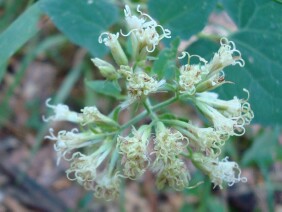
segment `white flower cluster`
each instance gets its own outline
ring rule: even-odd
[[[50,134],[47,138],[56,142],[54,148],[58,155],[58,164],[61,158],[70,162],[70,167],[66,172],[68,179],[76,181],[86,189],[94,191],[94,195],[99,198],[114,199],[118,196],[121,178],[138,179],[148,170],[155,174],[157,188],[162,189],[168,186],[176,190],[182,190],[189,187],[190,176],[187,166],[187,159],[191,160],[194,165],[209,176],[214,185],[222,188],[225,182],[230,186],[238,182],[246,182],[247,178],[241,177],[241,171],[237,163],[229,161],[225,156],[223,160],[219,160],[224,145],[230,136],[242,136],[245,132],[245,127],[255,117],[248,101],[249,95],[248,91],[244,89],[248,95],[247,99],[240,99],[236,96],[230,100],[220,100],[217,94],[210,91],[225,83],[223,68],[232,65],[244,66],[244,61],[234,43],[226,38],[220,40],[221,45],[218,51],[209,62],[202,57],[184,52],[178,59],[188,58],[187,64],[183,65],[178,69],[174,79],[158,79],[152,72],[152,65],[147,61],[149,54],[155,50],[160,41],[164,38],[170,38],[171,32],[160,25],[149,15],[140,11],[140,6],[137,7],[138,16],[133,14],[128,5],[126,5],[124,11],[128,31],[125,35],[121,30],[115,34],[107,32],[101,34],[98,41],[108,46],[111,52],[115,65],[98,58],[91,59],[105,78],[120,86],[122,93],[126,93],[127,98],[112,111],[108,116],[101,113],[96,106],[85,107],[79,112],[71,111],[68,106],[63,104],[51,105],[49,98],[45,104],[55,112],[48,118],[42,117],[46,121],[68,121],[78,124],[81,131],[74,129],[70,131],[62,130],[55,135],[54,130],[50,128]],[[166,110],[160,110],[177,101],[185,101],[188,99],[196,106],[209,122],[210,126],[203,128],[197,127],[183,117],[178,118]],[[119,124],[120,112],[127,107],[137,101],[145,111],[139,113],[139,108],[127,123]],[[168,95],[173,94],[171,98],[157,104],[158,98],[151,104],[149,95],[160,91],[166,89]],[[131,42],[132,51],[124,51],[119,41],[119,39],[129,38]],[[199,60],[198,64],[191,64],[191,58]],[[150,117],[152,122],[144,125],[146,118]],[[131,132],[127,131],[131,126]]]
[[[57,165],[62,158],[70,162],[70,167],[66,172],[68,179],[75,180],[86,189],[94,191],[94,196],[109,199],[115,199],[118,195],[120,180],[120,176],[117,171],[111,170],[107,170],[107,165],[102,172],[101,170],[103,164],[111,155],[113,143],[112,138],[107,132],[103,134],[100,128],[104,126],[110,129],[117,127],[117,123],[109,117],[104,115],[95,107],[84,107],[81,111],[81,113],[70,111],[68,106],[60,104],[56,105],[49,105],[50,99],[48,99],[45,104],[54,111],[54,114],[48,118],[44,118],[45,121],[69,121],[77,123],[81,125],[81,127],[89,127],[89,129],[82,132],[75,128],[70,131],[63,130],[58,132],[57,137],[54,133],[54,129],[50,128],[50,135],[45,138],[55,141],[54,148],[58,156]],[[79,150],[85,147],[90,147],[93,149],[96,145],[102,143],[92,154],[82,154]]]
[[[165,80],[157,81],[154,77],[150,76],[140,67],[137,69],[129,66],[127,57],[118,40],[119,36],[119,33],[114,34],[105,32],[100,35],[98,40],[110,48],[113,57],[115,61],[120,67],[117,72],[111,64],[98,58],[91,59],[99,69],[102,75],[108,79],[113,80],[123,77],[126,79],[128,95],[128,99],[121,105],[123,109],[142,97],[158,91],[165,82]],[[132,14],[128,5],[126,5],[124,11],[127,26],[130,31],[126,34],[121,33],[124,37],[130,36],[134,50],[133,52],[133,56],[137,61],[135,62],[147,60],[146,59],[147,54],[154,51],[156,47],[163,38],[170,38],[170,31],[164,28],[160,25],[151,17],[147,14],[140,11],[140,6],[137,7],[137,12],[141,15],[138,17]],[[161,29],[162,34],[158,34],[157,28]]]

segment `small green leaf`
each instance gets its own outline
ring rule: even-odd
[[[112,81],[96,80],[94,81],[90,81],[86,82],[86,84],[89,88],[93,89],[96,93],[102,94],[108,96],[114,97],[118,99],[122,98],[123,97],[120,92],[121,92],[121,90],[117,83],[116,83]]]
[[[167,80],[171,80],[175,79],[176,75],[177,68],[176,65],[177,49],[179,45],[180,41],[180,39],[178,38],[171,42],[171,46],[170,48],[166,48],[159,53],[158,58],[154,63],[152,71],[153,73],[157,74],[159,79],[163,79],[164,78]]]
[[[107,52],[107,48],[102,44],[98,43],[98,38],[102,32],[106,31],[118,18],[118,12],[117,7],[108,1],[96,0],[89,3],[91,1],[83,0],[41,0],[40,5],[43,11],[47,13],[50,18],[58,28],[60,30],[73,42],[89,50],[92,55],[102,57]]]
[[[38,3],[36,3],[29,8],[7,28],[4,32],[0,34],[0,83],[1,81],[5,71],[5,63],[6,65],[8,59],[20,48],[31,38],[40,30],[40,28],[38,24],[41,14],[41,12],[38,6]]]
[[[149,0],[149,14],[155,18],[165,27],[171,30],[173,36],[180,36],[181,38],[188,39],[193,35],[199,32],[203,29],[207,22],[209,16],[215,6],[216,2],[215,0],[201,0],[197,1],[191,0],[170,0],[172,1],[164,0]]]

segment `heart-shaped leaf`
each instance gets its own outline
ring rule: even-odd
[[[42,9],[43,9],[58,28],[61,31],[73,42],[87,49],[94,56],[102,57],[107,52],[107,48],[103,45],[98,43],[98,38],[101,33],[105,31],[114,23],[118,20],[118,11],[116,6],[107,1],[97,0],[92,1],[82,0],[41,0],[40,3]]]

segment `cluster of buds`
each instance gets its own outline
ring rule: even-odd
[[[48,118],[42,118],[46,121],[68,121],[80,125],[81,131],[74,129],[70,131],[62,130],[55,135],[54,130],[50,128],[50,134],[47,138],[56,142],[54,148],[58,155],[58,164],[62,158],[70,162],[70,167],[66,172],[68,179],[76,181],[86,189],[93,191],[95,196],[100,198],[113,199],[118,196],[121,180],[125,178],[134,180],[139,178],[147,171],[154,172],[156,179],[156,184],[159,189],[170,187],[176,190],[182,190],[189,187],[190,175],[187,165],[188,159],[199,169],[210,178],[215,187],[223,188],[224,182],[230,186],[238,182],[246,182],[247,178],[241,177],[241,171],[237,163],[229,161],[227,157],[220,160],[223,146],[230,136],[242,136],[245,132],[245,126],[249,125],[254,115],[248,102],[249,96],[248,91],[244,89],[248,95],[247,99],[240,99],[236,96],[231,100],[220,100],[217,94],[210,91],[226,83],[224,77],[224,68],[231,65],[244,66],[244,61],[234,43],[223,37],[220,41],[221,46],[210,62],[197,55],[191,55],[185,51],[178,59],[188,58],[188,63],[178,68],[177,78],[170,81],[157,78],[152,72],[147,56],[156,49],[160,41],[164,38],[170,38],[171,32],[160,25],[149,15],[140,11],[140,6],[137,7],[138,16],[133,14],[126,4],[124,11],[126,24],[129,31],[126,35],[121,31],[114,34],[107,32],[102,33],[98,41],[109,47],[115,64],[97,58],[91,59],[105,78],[119,84],[123,92],[127,94],[127,99],[119,104],[108,116],[101,113],[97,107],[85,107],[79,112],[71,111],[68,106],[60,104],[56,105],[50,105],[50,99],[46,100],[46,105],[53,110],[54,114]],[[162,110],[168,105],[177,101],[185,101],[189,99],[206,118],[209,122],[209,127],[198,127],[186,119],[178,118],[164,110],[166,114],[161,114]],[[119,112],[136,102],[144,106],[144,111],[139,114],[135,114],[127,123],[119,124]],[[165,101],[151,105],[150,100],[150,95],[161,91],[164,86],[173,88],[172,97]],[[130,38],[132,45],[132,55],[127,55],[119,41],[120,37]],[[191,64],[192,56],[199,60],[199,64]],[[144,124],[144,119],[149,117],[152,123]],[[130,132],[126,131],[131,128]]]

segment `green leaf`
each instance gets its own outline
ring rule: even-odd
[[[250,91],[251,97],[250,101],[255,113],[256,121],[263,124],[282,124],[282,113],[281,109],[282,101],[281,89],[282,79],[282,56],[281,52],[282,46],[282,5],[273,1],[265,0],[230,0],[223,2],[224,6],[239,28],[238,31],[230,36],[230,40],[234,41],[237,47],[241,52],[246,64],[242,71],[231,71],[227,74],[230,80],[236,82],[239,86],[222,90],[226,96],[230,97],[235,94],[244,87]]]
[[[177,69],[176,65],[177,49],[179,45],[180,41],[179,37],[171,42],[171,46],[170,48],[166,48],[159,53],[158,58],[154,63],[152,71],[153,73],[157,74],[159,79],[163,79],[164,78],[167,80],[171,80],[175,79],[176,75],[176,71]]]
[[[232,66],[225,69],[226,80],[234,82],[235,84],[228,84],[221,86],[218,90],[223,98],[229,99],[235,96],[242,98],[247,97],[242,88],[248,89],[250,93],[250,103],[255,115],[253,123],[257,122],[261,124],[268,125],[282,124],[282,113],[281,109],[282,101],[281,89],[282,79],[282,55],[280,51],[282,48],[282,6],[273,1],[261,0],[241,0],[239,1],[234,0],[222,1],[226,9],[238,27],[238,30],[227,38],[235,42],[237,48],[241,53],[246,64],[242,69],[238,66]],[[217,51],[220,46],[213,41],[200,39],[189,47],[188,51],[192,54],[198,54],[202,56],[207,56],[206,59],[210,60],[213,52]]]
[[[197,1],[191,0],[170,0],[172,1],[164,0],[149,0],[149,14],[155,18],[165,27],[171,30],[173,36],[175,35],[185,39],[189,38],[193,35],[199,32],[203,29],[207,22],[209,16],[215,6],[216,2],[215,0],[201,0]]]
[[[5,63],[6,65],[8,59],[19,49],[31,38],[41,29],[38,25],[39,20],[41,15],[41,12],[38,6],[38,3],[36,3],[29,8],[10,25],[4,32],[0,34],[0,83],[2,79],[3,78],[5,70]]]
[[[262,134],[255,139],[254,140],[253,144],[244,155],[242,159],[242,164],[246,166],[247,165],[255,164],[259,166],[266,167],[267,167],[273,163],[276,157],[276,149],[278,146],[278,139],[279,131],[277,130],[265,130]]]
[[[98,80],[94,80],[96,81],[88,81],[87,80],[86,85],[90,87],[89,88],[93,89],[96,93],[102,94],[108,96],[114,97],[118,99],[124,97],[120,94],[121,90],[117,83],[116,83],[112,81]]]
[[[47,13],[47,14],[57,27],[61,31],[73,42],[89,50],[92,55],[100,57],[104,56],[107,51],[107,49],[104,44],[98,43],[98,38],[102,32],[104,32],[114,23],[118,20],[118,12],[117,7],[107,1],[97,0],[91,2],[93,3],[87,3],[90,1],[84,0],[41,0],[40,5],[43,11]]]

